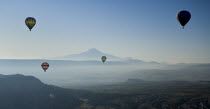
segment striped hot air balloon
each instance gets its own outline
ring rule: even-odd
[[[41,65],[41,66],[44,71],[45,73],[46,71],[49,67],[49,64],[47,62],[43,62]]]
[[[101,59],[103,63],[106,61],[107,57],[106,56],[102,56]]]
[[[35,18],[31,17],[27,17],[25,21],[25,23],[31,32],[31,29],[35,26],[36,22]]]

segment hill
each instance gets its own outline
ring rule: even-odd
[[[18,74],[16,75],[0,75],[0,108],[3,109],[164,109],[210,109],[210,82],[208,81],[191,82],[181,81],[147,81],[136,79],[130,79],[123,83],[108,85],[103,85],[92,87],[84,88],[88,91],[80,90],[66,89],[44,84],[39,80],[32,76],[26,76]],[[54,95],[54,98],[50,97],[50,95]]]
[[[72,90],[68,90],[53,86],[47,85],[41,82],[41,81],[34,77],[30,76],[26,76],[18,74],[16,75],[0,75],[0,108],[3,109],[50,109],[53,107],[56,109],[69,109],[77,107],[81,104],[81,102],[77,96],[76,91]],[[49,95],[54,94],[56,98],[57,99],[51,99]]]

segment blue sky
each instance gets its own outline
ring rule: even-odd
[[[122,57],[132,57],[147,61],[153,61],[175,63],[183,62],[190,63],[210,63],[210,12],[210,1],[208,0],[58,0],[1,0],[0,3],[0,59],[39,59],[45,57],[54,57],[83,52],[91,48],[96,48],[106,53]],[[193,16],[184,29],[183,29],[176,19],[176,14],[182,10],[189,10]],[[37,19],[37,23],[30,33],[24,22],[25,18],[31,16]]]

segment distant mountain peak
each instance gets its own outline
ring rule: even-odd
[[[102,52],[95,48],[90,48],[92,49],[88,49],[87,51],[76,54],[67,55],[62,57],[58,57],[52,58],[50,59],[61,60],[77,60],[81,61],[86,60],[100,60],[101,58],[101,56],[107,56],[108,60],[113,61],[117,61],[122,60],[122,58],[108,54]]]
[[[101,54],[103,53],[95,48],[92,48],[90,49],[85,52],[81,52],[84,53],[91,53],[95,54],[96,53]],[[81,53],[80,52],[80,54],[81,54]]]
[[[101,52],[95,48],[92,48],[87,51],[89,52]]]

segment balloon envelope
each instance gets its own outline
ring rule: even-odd
[[[26,26],[30,29],[31,32],[31,29],[35,26],[36,22],[35,18],[31,17],[27,17],[25,21]]]
[[[43,62],[41,65],[42,69],[46,72],[46,71],[49,67],[49,64],[47,62]]]
[[[101,59],[103,63],[105,62],[107,58],[105,57],[107,56],[102,56]]]
[[[177,19],[179,22],[183,27],[184,29],[184,27],[190,19],[191,17],[191,16],[190,12],[183,10],[184,11],[180,11],[177,15],[177,17],[176,15]]]

